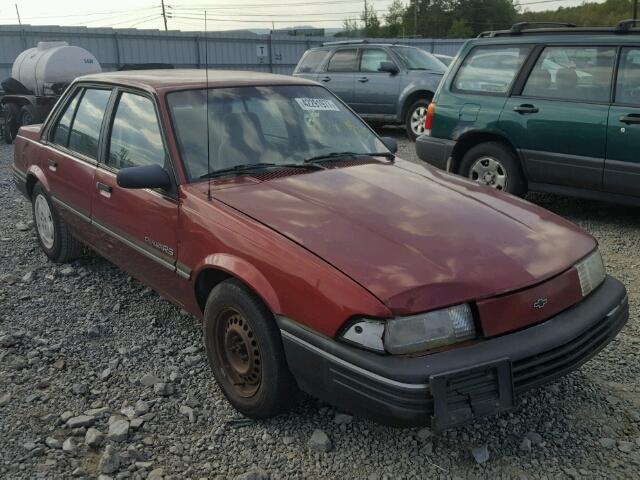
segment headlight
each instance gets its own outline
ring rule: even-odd
[[[368,349],[380,352],[388,352],[392,354],[402,354],[419,352],[476,338],[475,326],[471,309],[468,304],[461,304],[443,309],[426,313],[383,321],[366,319],[360,320],[353,324],[342,334],[341,339]]]
[[[605,270],[602,258],[600,253],[597,249],[575,265],[578,275],[583,297],[586,296],[598,287],[605,280]]]

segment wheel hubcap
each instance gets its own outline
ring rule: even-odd
[[[262,378],[262,365],[260,351],[254,333],[245,319],[239,312],[233,309],[227,309],[221,315],[219,324],[222,329],[217,336],[219,357],[226,376],[232,387],[237,394],[246,398],[253,396],[259,389]]]
[[[416,135],[420,135],[424,133],[425,128],[424,128],[426,117],[427,111],[427,107],[421,106],[415,109],[412,114],[410,120],[410,125],[412,130]]]
[[[481,157],[472,164],[469,175],[469,178],[481,184],[490,186],[499,190],[503,190],[506,188],[507,180],[507,175],[506,170],[500,161],[491,157]]]
[[[41,241],[45,248],[50,249],[53,247],[54,241],[54,226],[51,211],[48,202],[45,197],[39,194],[36,198],[34,211],[35,213],[35,217],[36,227]]]

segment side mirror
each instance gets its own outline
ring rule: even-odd
[[[381,137],[381,140],[386,147],[388,149],[393,153],[395,154],[398,150],[398,146],[397,142],[394,138],[390,137]]]
[[[383,72],[387,72],[391,74],[392,75],[399,73],[399,70],[397,66],[392,62],[386,61],[384,61],[380,63],[380,65],[377,71]]]
[[[118,173],[116,179],[119,186],[123,188],[135,189],[152,188],[170,188],[172,183],[168,172],[158,165],[150,165],[148,166],[130,167],[121,169]]]

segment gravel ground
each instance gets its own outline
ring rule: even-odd
[[[353,478],[380,479],[413,478],[636,478],[640,477],[640,364],[637,352],[640,341],[638,273],[640,258],[640,217],[637,209],[546,195],[532,195],[529,199],[570,219],[597,236],[610,272],[623,281],[630,291],[631,319],[624,331],[605,351],[578,372],[521,398],[514,412],[434,436],[426,429],[393,429],[336,412],[333,408],[308,398],[291,413],[262,423],[244,420],[226,403],[205,362],[198,322],[104,260],[89,254],[68,266],[53,266],[37,248],[29,204],[15,191],[9,174],[13,148],[2,145],[0,149],[0,394],[0,478],[94,478],[102,473],[113,478],[274,478]],[[404,158],[415,158],[412,145],[395,129],[382,132],[398,137]]]

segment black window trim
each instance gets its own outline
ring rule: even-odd
[[[107,107],[106,114],[107,122],[103,122],[103,129],[101,132],[101,138],[104,139],[101,143],[98,166],[97,167],[101,169],[117,175],[119,169],[112,167],[106,163],[108,151],[110,143],[105,140],[110,137],[117,110],[117,106],[122,93],[128,93],[145,97],[150,100],[154,108],[159,129],[169,168],[169,174],[172,180],[172,190],[156,189],[149,190],[175,201],[178,197],[177,188],[180,184],[176,171],[175,165],[168,146],[166,131],[160,115],[158,98],[156,96],[147,91],[127,86],[114,86],[113,94]]]
[[[371,45],[373,46],[365,46],[361,47],[358,56],[358,69],[357,73],[370,74],[384,74],[388,75],[390,72],[372,71],[362,71],[362,61],[365,50],[380,50],[386,53],[398,70],[401,70],[396,59],[390,50],[381,46]]]
[[[349,45],[344,47],[338,48],[332,51],[330,55],[327,56],[325,65],[324,66],[324,71],[320,73],[335,74],[354,74],[360,72],[361,50],[363,50],[359,47],[354,47],[353,45]],[[329,71],[329,65],[331,60],[338,52],[347,50],[356,50],[356,69],[352,71]]]
[[[522,78],[519,78],[518,89],[514,88],[510,97],[519,98],[526,100],[555,101],[561,102],[587,104],[588,105],[611,105],[613,101],[613,96],[614,82],[617,78],[617,67],[619,62],[620,46],[615,44],[569,43],[548,43],[546,44],[540,44],[536,46],[534,54],[529,56],[533,60],[525,62],[530,67],[525,71],[521,71]],[[539,58],[546,48],[557,48],[557,47],[580,48],[614,48],[615,53],[613,65],[609,98],[605,101],[599,101],[575,99],[569,99],[523,95],[522,93],[529,77]]]
[[[105,119],[108,112],[109,106],[114,94],[115,87],[111,85],[96,83],[78,83],[72,88],[67,89],[67,95],[63,102],[58,102],[54,112],[52,112],[51,120],[46,125],[41,136],[41,143],[60,152],[93,166],[97,166],[100,161],[102,137],[102,129],[105,123]],[[103,117],[98,142],[98,149],[97,158],[94,159],[84,154],[71,149],[67,146],[63,146],[51,141],[52,127],[57,124],[73,99],[76,91],[83,90],[79,93],[80,97],[70,124],[69,134],[71,133],[79,105],[87,89],[107,90],[111,92]]]
[[[510,97],[514,86],[528,61],[537,45],[534,43],[506,43],[504,44],[476,44],[470,49],[458,63],[455,73],[449,81],[449,88],[452,93],[471,95],[478,95],[485,96],[506,98]],[[455,87],[456,80],[460,72],[466,61],[474,50],[482,48],[486,50],[491,49],[520,48],[518,47],[528,48],[527,56],[516,72],[511,83],[505,92],[488,92],[460,89]]]

